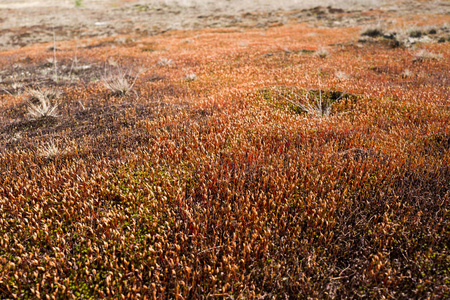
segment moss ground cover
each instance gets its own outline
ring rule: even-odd
[[[416,44],[416,49],[382,43],[359,43],[361,28],[315,28],[300,23],[265,29],[206,29],[191,31],[174,31],[151,37],[140,37],[124,44],[116,43],[117,39],[84,40],[81,48],[71,41],[57,43],[58,81],[54,79],[47,43],[2,52],[0,60],[2,75],[0,98],[0,298],[63,298],[186,299],[209,298],[251,299],[312,298],[441,298],[450,297],[450,165],[449,42]],[[58,116],[30,119],[27,115],[31,89],[58,90]],[[290,105],[290,100],[305,104],[307,91],[336,99],[345,92],[347,96],[335,102],[327,116],[313,116]],[[125,93],[114,93],[102,81],[106,69],[112,77],[115,72],[134,85]],[[416,59],[415,54],[420,48],[439,55]],[[56,149],[50,157],[41,153],[50,142]],[[313,54],[326,46],[327,56]]]

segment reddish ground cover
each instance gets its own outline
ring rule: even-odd
[[[418,27],[425,36],[441,35],[445,41],[406,46],[397,38],[385,36],[361,38],[361,27],[319,28],[301,24],[243,30],[239,28],[174,31],[151,37],[124,36],[63,42],[34,45],[1,53],[0,130],[0,298],[169,298],[184,299],[207,298],[401,298],[444,298],[450,296],[450,237],[449,200],[450,165],[449,46],[445,38],[447,15],[438,15],[432,27]],[[50,106],[58,104],[55,115],[30,116],[30,102],[40,106],[39,97],[30,97],[31,90],[41,91]],[[300,104],[313,106],[322,101],[315,114],[303,111]]]

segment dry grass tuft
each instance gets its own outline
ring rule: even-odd
[[[412,61],[416,61],[420,62],[426,60],[440,60],[444,57],[440,54],[437,54],[429,51],[425,49],[422,49],[414,53],[414,60]]]
[[[112,94],[120,96],[124,96],[129,95],[132,91],[137,80],[141,72],[138,72],[135,76],[131,76],[131,69],[127,72],[123,72],[119,66],[118,71],[116,75],[104,76],[102,80],[103,86],[110,90]]]
[[[57,102],[60,96],[61,95],[59,91],[51,90],[33,89],[29,89],[28,93],[30,97],[28,101],[28,116],[32,119],[38,119],[44,117],[58,117],[57,112],[58,104]],[[57,103],[51,103],[55,101]]]
[[[188,74],[183,78],[187,81],[193,81],[197,80],[198,76],[194,73],[190,73]]]
[[[162,58],[157,62],[158,67],[159,66],[167,66],[167,67],[172,65],[173,64],[173,60],[172,59]]]
[[[321,47],[322,48],[318,48],[320,49],[316,51],[314,55],[318,57],[323,59],[329,56],[330,55],[329,51],[325,48]]]
[[[62,154],[64,152],[60,150],[53,140],[45,146],[40,147],[38,150],[38,155],[47,159],[51,159],[56,157]]]
[[[340,80],[347,80],[351,78],[351,76],[350,75],[346,73],[341,71],[337,71],[335,74],[336,77]]]
[[[335,99],[327,97],[327,98],[323,97],[323,92],[319,88],[318,95],[310,91],[306,92],[304,103],[299,103],[301,102],[290,100],[292,99],[287,99],[291,104],[299,108],[303,111],[312,116],[317,117],[322,117],[329,116],[331,113],[333,104],[341,100],[346,93],[342,93],[339,97]],[[314,100],[309,99],[311,94],[314,98]],[[302,98],[298,95],[295,95],[299,98]]]

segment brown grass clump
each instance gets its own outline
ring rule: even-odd
[[[51,90],[32,89],[28,91],[30,98],[28,102],[28,114],[31,119],[37,119],[45,117],[57,117],[57,111],[58,103],[51,103],[54,101],[60,96],[59,92]]]
[[[114,75],[110,74],[110,75],[102,79],[103,84],[112,94],[120,96],[125,96],[130,94],[133,89],[136,82],[140,74],[140,72],[133,77],[131,75],[131,69],[129,72],[125,72],[118,68],[118,74]]]
[[[2,53],[0,63],[3,70],[24,56],[29,58],[6,75],[16,79],[0,83],[7,92],[0,92],[0,298],[49,299],[121,298],[126,299],[195,299],[218,298],[234,299],[331,298],[420,298],[441,299],[450,297],[450,122],[448,75],[449,48],[444,42],[422,46],[430,52],[442,54],[442,58],[413,61],[410,50],[371,43],[355,46],[360,34],[360,28],[314,28],[298,24],[264,30],[253,28],[241,33],[231,29],[209,29],[140,38],[136,46],[102,44],[77,50],[68,41],[57,54],[60,70],[68,70],[76,50],[79,61],[92,67],[78,73],[79,81],[55,81],[42,75],[47,45],[38,45]],[[14,82],[35,89],[59,88],[58,118],[29,119],[25,96],[11,87]],[[113,93],[101,82],[104,60],[112,58],[125,69],[138,65],[147,69],[134,79],[133,93]],[[316,97],[336,99],[325,118],[310,118],[289,102],[304,100],[308,92],[313,103]],[[321,45],[327,45],[334,54],[325,60],[311,53]],[[166,67],[157,62],[164,56],[176,58],[176,66]],[[146,44],[159,44],[160,50],[144,51]],[[26,69],[33,81],[20,76]],[[195,80],[187,80],[186,74],[196,74]]]

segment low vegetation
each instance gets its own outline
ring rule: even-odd
[[[381,43],[360,43],[361,28],[313,28],[300,23],[266,29],[207,29],[142,37],[133,44],[118,44],[109,37],[93,48],[86,39],[84,48],[61,42],[57,50],[58,83],[43,74],[48,68],[48,45],[35,45],[2,53],[0,93],[0,299],[89,299],[110,298],[133,299],[268,299],[341,298],[442,299],[450,297],[450,131],[448,42],[421,44],[423,51],[388,47]],[[146,71],[104,77],[105,60],[114,60],[125,71],[141,65]],[[323,44],[333,53],[324,59],[312,53]],[[71,67],[75,54],[79,64],[90,67],[76,71]]]
[[[139,73],[133,77],[131,75],[131,70],[128,72],[123,72],[119,67],[116,75],[110,74],[104,77],[103,77],[102,81],[104,86],[114,95],[123,96],[129,95],[132,91],[137,79],[138,79]]]
[[[28,116],[33,119],[37,119],[45,117],[57,117],[57,111],[58,103],[52,103],[52,101],[56,101],[60,94],[56,91],[48,90],[32,89],[28,91],[30,97],[28,103]]]

